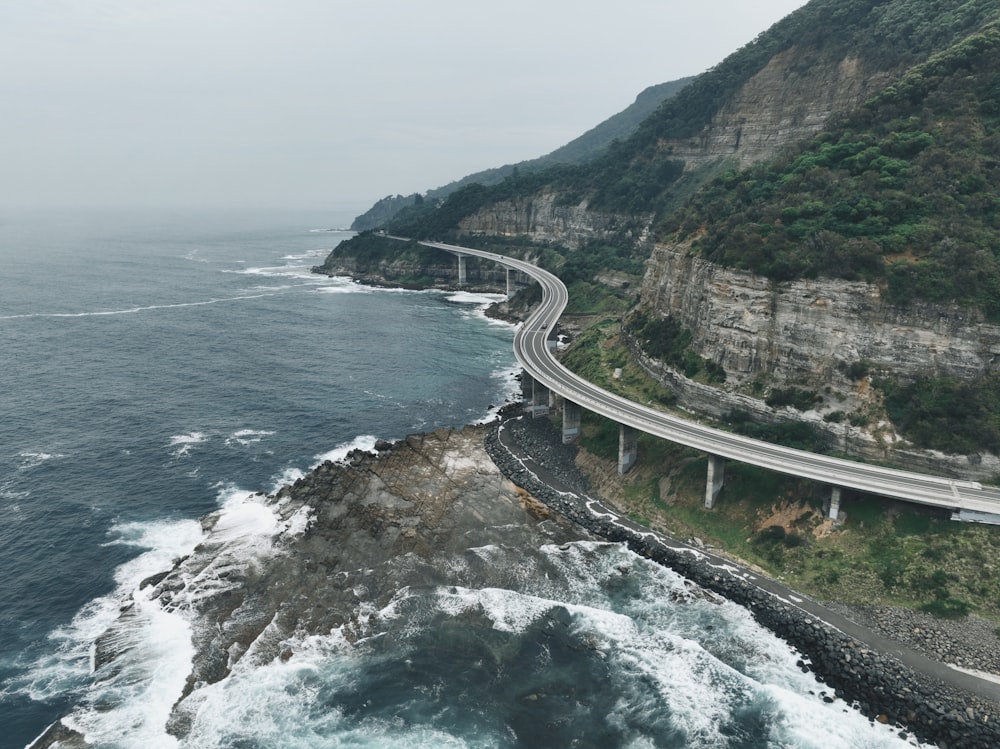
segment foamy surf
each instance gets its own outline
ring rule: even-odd
[[[359,435],[351,440],[340,444],[328,451],[315,456],[315,462],[314,467],[328,460],[334,462],[341,462],[345,460],[349,454],[355,450],[359,450],[369,452],[373,450],[378,438],[373,435]]]
[[[98,670],[98,678],[64,721],[99,746],[216,749],[232,747],[373,747],[567,745],[573,736],[587,738],[593,746],[682,746],[693,749],[787,747],[791,749],[898,749],[915,746],[841,702],[823,703],[816,680],[795,667],[796,653],[754,622],[746,610],[695,589],[681,577],[613,543],[586,541],[533,548],[492,543],[437,558],[426,568],[439,583],[401,586],[385,607],[372,608],[363,586],[358,588],[357,624],[350,638],[340,626],[326,634],[290,635],[282,646],[288,657],[238,659],[229,674],[213,684],[199,684],[180,706],[187,731],[175,739],[165,727],[192,661],[189,612],[201,597],[223,594],[230,580],[265,560],[279,534],[295,532],[302,519],[281,522],[262,496],[224,486],[217,521],[203,543],[218,547],[198,574],[187,579],[167,611],[133,587],[128,617],[109,609],[100,622],[122,654]],[[169,529],[136,524],[121,528],[118,543],[149,544],[164,540]],[[147,568],[123,573],[118,590],[123,593]],[[399,569],[411,580],[418,570],[405,562]],[[178,552],[181,546],[161,547],[161,556]],[[189,532],[188,546],[201,532]]]
[[[0,337],[13,365],[5,370],[0,442],[11,447],[0,463],[0,499],[9,521],[0,551],[11,587],[5,600],[0,705],[7,738],[22,746],[39,733],[60,705],[75,704],[90,689],[91,643],[131,600],[132,589],[114,580],[124,557],[145,555],[143,544],[157,543],[119,519],[196,518],[221,510],[230,490],[275,491],[301,477],[314,460],[341,459],[353,448],[371,449],[375,439],[354,443],[353,435],[376,434],[395,440],[420,428],[462,424],[483,412],[495,385],[489,373],[510,358],[509,338],[462,314],[476,305],[446,305],[440,292],[382,291],[309,272],[339,235],[308,233],[308,227],[341,226],[350,216],[327,220],[204,217],[165,215],[115,225],[86,217],[61,227],[50,214],[26,224],[20,244],[11,247],[14,274],[0,274],[4,308]],[[432,358],[438,341],[466,340],[465,350],[447,354],[465,383],[440,399],[429,368],[404,378],[380,379],[381,373],[412,365],[412,329],[399,320],[434,319],[422,346]],[[277,507],[274,521],[254,506],[234,511],[223,525],[235,544],[266,550],[307,530],[311,518]],[[55,263],[74,284],[53,285],[49,276]],[[151,573],[166,571],[184,551],[172,550]],[[234,553],[227,568],[236,574],[249,563]],[[359,341],[358,322],[378,334]],[[380,724],[387,743],[395,743],[390,723]],[[122,629],[122,644],[135,642],[130,630]],[[190,520],[197,541],[202,542],[200,523]],[[481,358],[485,349],[501,359]],[[390,396],[365,394],[380,389]]]
[[[58,628],[48,635],[52,646],[49,653],[35,661],[22,678],[7,686],[14,691],[29,695],[34,700],[45,701],[66,693],[81,692],[93,669],[94,643],[119,620],[124,601],[137,601],[139,583],[148,577],[172,566],[174,560],[189,554],[202,539],[201,525],[193,520],[118,524],[111,531],[112,539],[106,543],[146,550],[114,571],[115,587],[109,594],[92,599],[66,626]],[[151,609],[142,607],[148,613]]]
[[[274,430],[266,430],[250,429],[248,428],[235,431],[230,436],[226,438],[226,445],[232,445],[237,444],[242,446],[246,446],[260,442],[265,438],[274,434]]]
[[[175,458],[182,458],[189,455],[193,447],[206,441],[208,436],[204,433],[199,431],[193,431],[189,433],[172,436],[169,441],[169,446],[175,448],[170,454]]]
[[[139,306],[115,309],[72,312],[48,313],[34,313],[0,316],[0,320],[30,319],[37,318],[71,318],[108,317],[135,314],[154,311],[171,310],[207,306],[262,298],[275,295],[270,293],[233,296],[225,298],[216,298],[198,301]]]

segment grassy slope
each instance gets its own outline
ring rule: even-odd
[[[823,505],[829,490],[813,483],[732,462],[727,465],[725,486],[713,511],[703,509],[707,458],[701,453],[644,435],[640,437],[640,463],[622,480],[616,475],[618,425],[587,413],[580,445],[592,456],[586,463],[596,477],[603,476],[602,490],[639,521],[682,537],[694,535],[822,600],[837,600],[853,604],[891,604],[925,609],[940,615],[960,615],[969,610],[1000,621],[1000,527],[954,523],[944,514],[908,504],[858,495],[847,495],[842,506],[843,524],[837,525],[824,518]],[[582,334],[562,359],[572,369],[603,386],[642,402],[669,406],[671,395],[645,377],[616,342],[617,322],[609,319]],[[611,376],[616,367],[623,370],[619,380]]]

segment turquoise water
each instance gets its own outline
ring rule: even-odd
[[[6,746],[24,746],[63,714],[102,747],[327,747],[342,746],[889,747],[907,744],[840,703],[824,704],[812,677],[794,667],[797,656],[738,607],[690,597],[683,580],[613,544],[470,549],[427,573],[422,590],[400,589],[392,605],[372,620],[375,631],[364,643],[348,643],[339,632],[296,644],[294,662],[239,671],[201,695],[203,708],[183,742],[165,732],[163,717],[178,694],[169,686],[184,677],[188,644],[185,627],[153,613],[133,654],[128,683],[91,683],[90,647],[143,577],[166,568],[200,539],[198,516],[293,480],[317,463],[385,438],[484,419],[513,391],[512,329],[482,316],[483,297],[377,290],[308,273],[347,233],[351,213],[0,215],[0,561],[0,717]]]

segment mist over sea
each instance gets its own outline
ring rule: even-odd
[[[127,685],[91,683],[91,646],[139,582],[192,550],[202,536],[198,517],[293,481],[319,462],[410,433],[482,420],[513,393],[512,327],[486,319],[481,310],[491,299],[473,294],[377,290],[309,273],[347,233],[353,212],[194,212],[0,213],[0,706],[1,746],[22,747],[65,714],[101,747],[489,747],[548,746],[881,748],[913,745],[840,703],[824,703],[815,680],[795,667],[796,655],[737,606],[690,596],[683,580],[616,545],[582,542],[569,548],[471,549],[453,565],[523,571],[514,587],[508,577],[483,577],[476,588],[445,588],[420,595],[402,589],[370,642],[352,645],[338,631],[296,645],[302,656],[235,677],[209,695],[189,738],[178,742],[162,725],[189,664],[185,629],[168,617],[150,617]],[[568,696],[538,712],[537,699],[557,689]],[[483,662],[502,665],[483,677]]]

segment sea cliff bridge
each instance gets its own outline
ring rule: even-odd
[[[511,269],[526,274],[542,286],[542,301],[516,333],[514,341],[515,356],[529,378],[532,390],[532,411],[537,415],[548,412],[550,393],[562,397],[563,441],[573,441],[580,433],[581,410],[585,408],[620,424],[618,473],[625,474],[637,460],[637,433],[642,432],[705,452],[709,455],[705,507],[711,509],[723,484],[725,460],[733,460],[820,482],[831,487],[830,518],[838,518],[842,489],[846,489],[951,510],[955,520],[1000,524],[1000,489],[973,482],[877,466],[777,445],[720,430],[638,404],[602,389],[569,371],[557,361],[547,339],[569,300],[566,286],[554,275],[530,263],[497,253],[431,241],[420,243],[458,256],[460,284],[465,281],[465,257],[474,256],[496,262],[508,268],[508,294]]]

